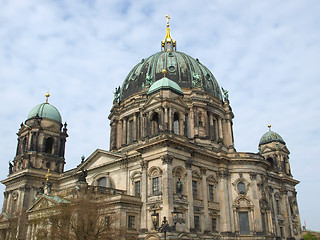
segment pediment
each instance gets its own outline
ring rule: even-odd
[[[53,207],[59,205],[59,202],[56,200],[54,200],[54,197],[50,197],[45,195],[41,195],[35,202],[27,211],[27,212],[31,212],[48,209]],[[59,199],[60,200],[64,200],[64,199],[57,197],[55,197]],[[66,199],[65,201],[67,201]]]
[[[158,104],[162,104],[166,102],[170,103],[183,108],[186,109],[188,109],[188,107],[186,103],[184,101],[181,96],[176,96],[169,98],[161,98],[157,96],[151,96],[147,101],[144,106],[144,108],[146,108],[153,105]]]
[[[107,151],[99,149],[98,149],[90,155],[86,160],[77,167],[76,172],[80,172],[83,167],[85,170],[89,170],[94,169],[98,167],[100,167],[104,165],[110,164],[122,158],[123,156],[119,154],[114,153]]]
[[[286,146],[284,145],[280,148],[277,149],[271,146],[267,146],[269,145],[261,147],[260,153],[262,154],[271,152],[280,151],[284,152],[289,155],[290,153],[290,152]]]

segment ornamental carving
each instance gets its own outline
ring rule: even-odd
[[[141,168],[145,170],[148,168],[148,162],[146,161],[141,160],[140,163]]]
[[[167,155],[162,156],[161,159],[163,164],[171,164],[173,160],[173,157],[172,156],[167,154]]]
[[[219,170],[218,173],[219,174],[217,174],[219,179],[227,179],[230,175],[229,171],[226,169],[221,169],[223,170]]]
[[[287,191],[284,187],[281,187],[280,192],[281,195],[286,195],[288,193],[288,189]]]
[[[194,162],[190,159],[187,159],[185,162],[185,167],[190,169],[192,166],[192,162]]]
[[[257,175],[258,174],[254,172],[250,172],[250,179],[252,180],[256,180]]]
[[[259,203],[260,205],[260,209],[267,210],[269,210],[270,209],[269,204],[266,198],[262,197],[264,198],[260,199]]]
[[[15,202],[18,198],[18,193],[17,192],[13,192],[12,194],[12,198]]]
[[[204,167],[200,167],[200,171],[202,175],[205,175],[206,174],[208,169]]]

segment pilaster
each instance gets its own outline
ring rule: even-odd
[[[173,158],[172,156],[167,154],[161,157],[162,163],[162,172],[163,170],[162,177],[162,183],[163,203],[163,216],[166,216],[169,222],[172,223],[172,218],[171,213],[173,210],[173,187],[174,185],[172,179],[172,164]]]
[[[221,232],[231,232],[231,225],[230,223],[234,221],[231,219],[231,215],[230,206],[232,206],[233,205],[229,203],[229,189],[228,182],[230,175],[230,174],[227,169],[221,168],[220,167],[218,174],[219,182],[219,192],[218,196],[219,200],[221,217],[220,220],[220,226]]]

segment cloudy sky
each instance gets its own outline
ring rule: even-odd
[[[170,24],[172,36],[177,42],[177,49],[197,58],[211,70],[221,86],[229,90],[230,101],[235,115],[234,122],[235,145],[238,151],[257,152],[260,137],[266,132],[268,123],[272,123],[272,129],[282,136],[291,152],[290,161],[294,177],[302,182],[297,187],[301,221],[305,220],[309,229],[320,230],[319,206],[318,202],[320,197],[319,176],[320,162],[318,158],[319,147],[320,91],[320,1],[316,0],[265,0],[261,1],[247,0],[222,0],[192,1],[188,0],[164,1],[139,0],[135,1],[111,0],[99,1],[89,0],[75,1],[1,0],[0,5],[0,125],[0,157],[0,178],[5,179],[8,173],[8,161],[14,159],[17,141],[16,131],[34,106],[45,101],[45,94],[48,90],[51,95],[49,102],[58,108],[63,118],[68,123],[69,135],[66,150],[66,170],[75,167],[81,160],[82,155],[89,156],[96,148],[109,149],[109,122],[107,118],[111,107],[115,87],[121,85],[131,68],[141,60],[160,50],[160,42],[165,36],[166,13],[171,16]],[[4,191],[3,184],[0,191]]]

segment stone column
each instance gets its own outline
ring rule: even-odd
[[[192,162],[190,158],[189,160],[187,160],[185,164],[186,168],[187,179],[186,184],[188,207],[188,215],[186,221],[187,228],[190,230],[190,229],[194,229],[194,213],[193,198],[192,179]]]
[[[147,197],[148,193],[147,188],[147,174],[148,162],[141,160],[140,164],[141,164],[142,175],[141,176],[141,186],[140,184],[141,190],[141,200],[142,204],[141,209],[141,230],[143,231],[148,229],[148,214],[149,214],[146,203],[147,203]]]
[[[184,116],[184,127],[183,125],[184,129],[184,136],[187,137],[188,137],[188,126],[189,128],[188,123],[188,114],[187,112]]]
[[[193,108],[190,108],[189,123],[190,123],[189,126],[190,134],[190,138],[193,138],[194,136],[194,123],[195,125],[194,120],[194,115]]]
[[[218,173],[219,181],[219,186],[218,201],[220,205],[220,226],[221,232],[231,232],[231,225],[232,221],[230,208],[229,201],[229,189],[228,180],[230,175],[227,169],[223,168],[220,168]]]
[[[213,123],[213,118],[212,113],[208,113],[209,115],[209,132],[208,136],[209,136],[211,141],[215,140],[214,139],[214,133],[213,126],[214,128]]]
[[[218,130],[219,128],[218,133],[218,140],[219,138],[223,139],[223,131],[222,120],[219,116],[218,121]]]
[[[111,127],[110,142],[110,148],[111,150],[116,149],[117,132],[117,128],[116,130],[117,125],[116,121],[114,121],[111,123]]]
[[[163,211],[162,209],[163,216],[166,216],[168,220],[171,225],[173,224],[171,212],[173,211],[173,189],[174,185],[172,179],[172,165],[173,157],[169,155],[165,155],[161,157],[162,163],[162,171],[163,169],[162,178],[162,183]]]
[[[257,232],[262,232],[263,229],[261,219],[261,214],[260,203],[259,201],[260,197],[258,196],[259,190],[257,186],[257,180],[256,182],[257,175],[258,174],[254,172],[250,172],[250,176],[251,182],[250,187],[252,187],[252,193],[253,191],[252,198],[251,197],[254,208],[254,210],[255,216],[254,214],[253,224],[255,224],[255,228]]]
[[[126,132],[127,132],[126,128],[127,124],[125,117],[122,121],[123,125],[122,123],[122,145],[126,145],[127,141],[126,143],[127,136]]]
[[[146,114],[143,114],[142,121],[141,119],[142,123],[142,130],[141,128],[142,134],[142,138],[145,138],[147,135],[146,130],[147,132],[146,126],[147,128],[146,123]]]
[[[202,168],[200,169],[202,176],[202,187],[203,197],[204,215],[204,224],[201,224],[203,232],[204,231],[210,231],[211,229],[211,222],[208,209],[208,194],[207,177],[207,168]]]
[[[210,131],[209,133],[210,127],[210,123],[209,119],[210,119],[208,115],[209,114],[206,110],[204,113],[204,123],[205,133],[205,137],[209,137],[210,135]]]
[[[233,146],[233,142],[232,129],[232,120],[230,119],[226,119],[226,144],[229,148],[229,146]]]
[[[173,122],[172,109],[173,108],[169,107],[169,115],[168,119],[169,129],[168,128],[169,132],[173,132]]]
[[[290,235],[286,237],[290,237],[294,236],[292,225],[292,218],[289,203],[288,195],[288,191],[286,190],[282,190],[281,192],[283,200],[285,206],[284,210],[284,216],[288,225],[289,234]]]
[[[280,236],[281,235],[279,231],[279,229],[278,216],[277,218],[278,213],[276,207],[277,209],[276,205],[276,201],[274,196],[273,189],[270,185],[268,188],[271,196],[272,205],[272,209],[274,218],[274,227],[273,225],[275,235],[278,236]]]
[[[136,114],[134,114],[133,119],[133,142],[137,141],[137,128],[138,130],[137,124],[138,126],[137,122],[137,118]]]
[[[164,108],[164,131],[168,131],[169,129],[168,114],[168,108],[166,105]]]

